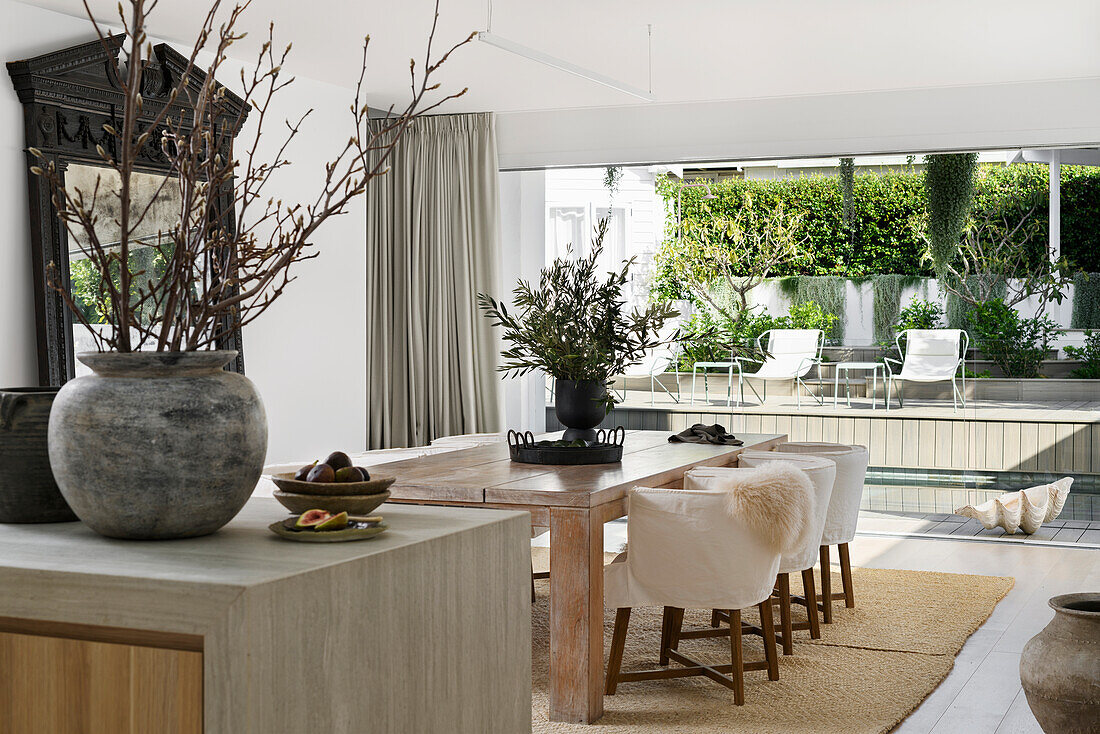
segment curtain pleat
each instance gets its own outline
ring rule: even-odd
[[[439,436],[497,430],[497,342],[488,321],[477,311],[476,294],[492,290],[500,247],[498,169],[493,116],[489,113],[424,117],[414,121],[388,158],[389,174],[372,181],[368,192],[366,297],[367,431],[368,448],[422,445]]]

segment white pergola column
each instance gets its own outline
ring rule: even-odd
[[[1061,256],[1060,235],[1060,184],[1061,162],[1061,151],[1053,149],[1050,153],[1049,174],[1049,233],[1050,255],[1053,262],[1059,260]]]

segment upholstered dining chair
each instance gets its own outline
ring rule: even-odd
[[[607,670],[606,693],[613,696],[619,683],[703,675],[733,690],[735,705],[744,703],[744,672],[766,669],[770,681],[779,677],[771,594],[783,551],[799,542],[799,527],[785,524],[785,518],[813,512],[812,486],[805,474],[788,465],[760,470],[730,469],[715,489],[659,489],[635,487],[628,496],[628,550],[605,568],[604,605],[617,610]],[[684,609],[722,609],[729,618],[730,664],[701,664],[680,651],[680,642],[692,636],[682,630]],[[680,667],[621,672],[621,668],[631,608],[644,605],[664,606],[659,656],[660,665],[676,662]],[[759,634],[764,640],[765,660],[744,661],[742,634]],[[742,622],[741,610],[758,607],[761,621],[759,628]],[[770,494],[777,485],[785,488],[781,505]]]
[[[775,593],[780,612],[780,630],[778,634],[785,655],[793,655],[793,631],[808,630],[812,639],[821,638],[820,620],[816,604],[805,599],[816,600],[816,586],[813,573],[813,567],[817,559],[828,506],[836,473],[836,465],[831,460],[793,454],[779,454],[769,451],[744,451],[739,456],[739,468],[752,468],[775,462],[791,464],[806,474],[812,482],[815,506],[808,517],[792,518],[800,521],[799,543],[783,554],[775,582]],[[697,467],[685,473],[685,488],[716,488],[731,468]],[[793,573],[800,573],[805,591],[805,598],[791,597],[789,576]],[[792,619],[792,601],[807,606],[808,622],[795,623]],[[726,619],[719,609],[712,617],[712,625],[716,627]]]
[[[830,459],[836,463],[836,475],[820,546],[821,581],[819,606],[825,623],[831,623],[833,618],[832,601],[844,600],[846,608],[855,608],[855,598],[848,544],[854,539],[869,459],[868,450],[865,446],[818,442],[788,442],[778,446],[775,451],[782,454],[809,455]],[[830,547],[836,545],[838,550],[843,592],[839,594],[832,594]]]

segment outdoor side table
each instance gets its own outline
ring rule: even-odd
[[[861,371],[870,371],[872,375],[871,407],[875,410],[878,376],[879,370],[883,370],[883,380],[885,384],[885,364],[880,362],[841,362],[835,364],[834,379],[834,408],[837,407],[840,373],[844,370],[845,378],[846,398],[847,406],[851,408],[850,389],[850,371],[854,370]]]

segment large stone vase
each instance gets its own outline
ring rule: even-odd
[[[194,537],[213,533],[231,520],[247,502],[261,474],[267,446],[266,413],[256,388],[246,377],[222,369],[237,353],[233,351],[203,351],[195,352],[84,353],[77,356],[94,374],[69,381],[57,394],[49,422],[49,457],[60,491],[79,519],[104,536],[128,539],[168,539]]]
[[[1048,604],[1056,611],[1053,620],[1025,645],[1020,662],[1021,681],[1029,705],[1039,724],[1047,734],[1094,734],[1100,731],[1100,592],[1061,595],[1051,598]]]
[[[563,436],[563,440],[572,440],[581,439],[594,442],[597,436],[596,428],[607,414],[606,406],[607,390],[605,382],[597,380],[574,380],[556,379],[555,384],[555,414],[559,421],[566,429]]]
[[[52,473],[49,460],[47,438],[48,423],[53,401],[58,391],[57,387],[39,387],[35,388],[0,388],[0,523],[42,523],[72,521],[78,519],[63,498]]]

